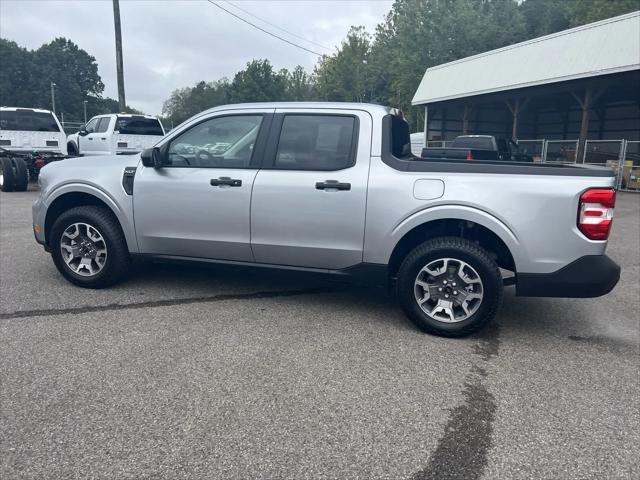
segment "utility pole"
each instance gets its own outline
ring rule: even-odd
[[[55,94],[54,87],[57,85],[52,81],[50,85],[51,85],[51,96],[52,106],[52,110],[54,114],[56,113],[55,102]]]
[[[87,100],[84,100],[83,102],[84,120],[85,125],[87,122]]]
[[[120,112],[124,112],[126,107],[124,83],[123,66],[122,44],[121,25],[120,19],[119,0],[113,0],[114,21],[115,29],[116,56],[117,68],[118,95],[119,107]]]

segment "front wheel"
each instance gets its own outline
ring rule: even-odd
[[[397,292],[402,308],[413,323],[425,332],[448,337],[461,337],[472,333],[481,328],[494,318],[502,301],[503,291],[503,284],[499,268],[487,252],[476,244],[464,239],[452,237],[443,237],[427,241],[417,247],[405,258],[398,272]]]
[[[76,285],[87,288],[101,288],[114,284],[126,274],[130,263],[130,258],[123,232],[115,216],[106,208],[95,206],[80,206],[66,211],[57,218],[52,227],[50,244],[52,257],[56,266],[62,275]]]

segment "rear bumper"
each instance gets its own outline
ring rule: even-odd
[[[605,255],[592,255],[582,257],[559,270],[549,274],[533,274],[523,273],[517,275],[516,286],[516,296],[540,297],[588,298],[601,296],[610,292],[619,281],[621,269],[615,262]]]

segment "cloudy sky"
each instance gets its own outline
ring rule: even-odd
[[[285,67],[290,69],[299,64],[310,72],[319,56],[289,45],[246,24],[204,0],[120,0],[126,96],[128,104],[151,114],[159,114],[163,103],[174,89],[191,85],[200,80],[212,81],[225,76],[230,78],[250,60],[256,58],[268,58],[277,69]],[[112,0],[0,0],[0,35],[32,50],[60,35],[67,37],[96,58],[105,88],[104,95],[117,99]],[[215,0],[220,5],[267,30],[319,53],[331,53],[346,35],[350,25],[364,25],[371,34],[391,7],[392,0],[364,1],[327,0],[307,1],[261,1]],[[296,35],[290,35],[249,15],[257,16]]]

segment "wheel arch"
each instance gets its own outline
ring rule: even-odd
[[[137,244],[132,226],[128,223],[127,218],[115,202],[109,197],[98,189],[85,185],[67,186],[56,193],[52,199],[50,199],[46,212],[44,224],[45,243],[49,246],[51,229],[56,220],[61,214],[70,209],[75,207],[92,205],[104,207],[110,211],[116,218],[123,232],[129,251],[132,252],[136,251]]]
[[[500,268],[517,272],[517,262],[513,252],[515,239],[509,239],[505,241],[504,232],[500,235],[496,233],[497,229],[489,227],[483,222],[478,222],[477,219],[471,220],[462,216],[452,216],[454,217],[438,218],[425,221],[406,229],[395,245],[389,258],[388,267],[390,276],[394,277],[407,254],[420,244],[428,240],[439,237],[453,237],[464,238],[476,243],[488,252],[493,257]]]

